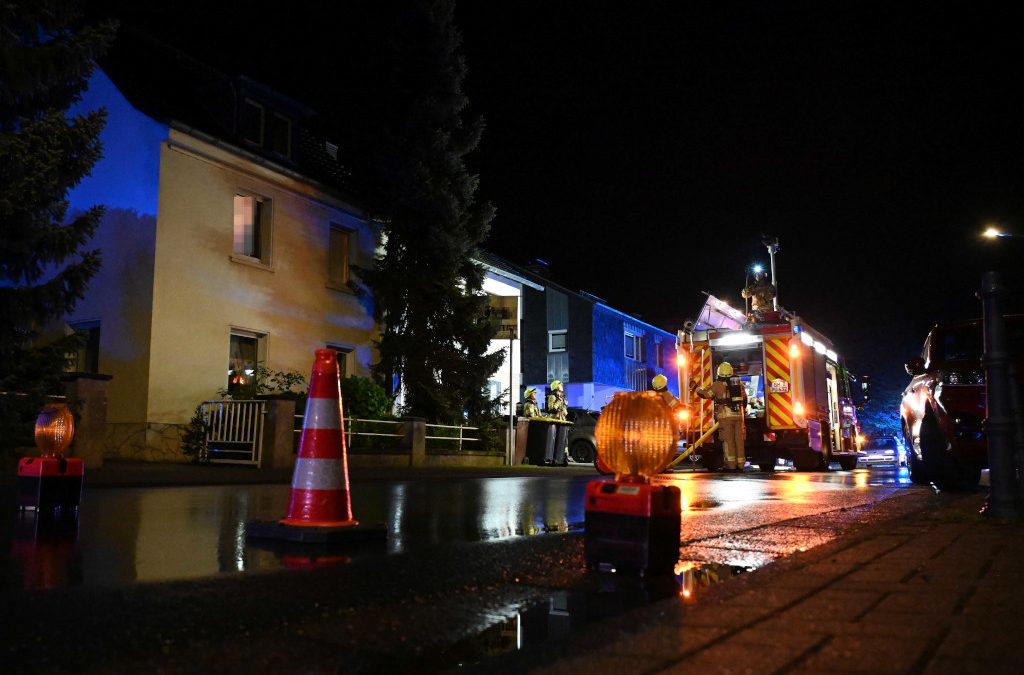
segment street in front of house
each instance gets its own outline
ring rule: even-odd
[[[245,540],[247,522],[279,518],[288,505],[289,489],[287,485],[235,485],[210,487],[126,488],[86,489],[76,532],[30,538],[31,518],[6,517],[1,535],[8,541],[3,588],[49,589],[73,586],[106,587],[141,582],[199,579],[223,574],[264,572],[296,566],[296,558]],[[826,542],[850,522],[844,510],[877,502],[906,487],[905,469],[808,474],[782,470],[772,474],[720,475],[686,471],[662,474],[657,481],[679,486],[683,505],[682,547],[679,570],[714,563],[744,569],[757,568],[787,554]],[[371,559],[400,554],[415,555],[432,547],[580,531],[584,524],[584,496],[587,483],[598,478],[584,466],[547,476],[465,479],[357,480],[352,483],[353,512],[363,523],[386,523],[389,533],[386,545],[350,548],[344,558]],[[821,513],[820,527],[787,528],[786,521]]]

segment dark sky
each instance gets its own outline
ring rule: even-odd
[[[1020,289],[1024,239],[982,242],[977,235],[984,223],[998,222],[1024,236],[1024,131],[1021,102],[1023,10],[963,3],[944,7],[898,7],[893,3],[717,3],[463,2],[455,13],[468,66],[469,115],[484,115],[488,130],[468,162],[481,181],[479,196],[498,206],[487,249],[516,263],[545,258],[557,282],[604,297],[613,306],[672,330],[699,310],[702,290],[737,302],[747,265],[769,262],[760,235],[779,237],[777,264],[781,303],[833,338],[856,370],[899,371],[934,321],[980,314],[975,294],[983,269],[999,269]],[[344,100],[343,71],[372,72],[374,34],[367,3],[293,2],[259,13],[251,3],[183,0],[163,8],[146,3],[92,2],[98,12],[113,9],[183,48],[242,70],[313,104]]]

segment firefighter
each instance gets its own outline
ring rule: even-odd
[[[653,390],[659,394],[663,400],[673,411],[680,403],[679,399],[667,388],[668,382],[667,377],[662,374],[657,374],[652,379],[651,385]]]
[[[525,390],[525,400],[523,408],[523,416],[529,418],[541,417],[541,412],[537,402],[537,392],[536,388],[530,387]]]
[[[562,384],[560,380],[553,380],[550,386],[551,392],[547,398],[547,412],[549,417],[559,420],[567,420],[568,414],[568,410],[567,401]]]
[[[722,442],[724,469],[742,472],[746,462],[743,440],[743,425],[746,406],[746,391],[741,379],[735,375],[731,363],[723,362],[716,368],[717,379],[707,388],[698,387],[695,382],[691,382],[690,388],[698,397],[714,400],[716,420],[719,424],[719,438]]]
[[[759,321],[763,320],[764,312],[772,311],[774,307],[773,302],[776,295],[776,289],[774,285],[768,281],[764,271],[758,271],[755,274],[753,283],[747,286],[742,290],[741,294],[743,298],[749,298],[751,301],[751,316],[755,321]]]

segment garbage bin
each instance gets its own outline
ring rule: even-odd
[[[524,463],[539,465],[550,463],[550,459],[553,454],[556,433],[555,428],[555,420],[548,418],[529,418]]]

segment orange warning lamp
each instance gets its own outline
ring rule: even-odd
[[[65,404],[48,404],[41,411],[36,419],[34,435],[35,442],[43,457],[61,456],[67,449],[73,440],[75,428],[73,415]]]
[[[651,478],[664,470],[675,454],[678,433],[676,421],[670,408],[657,392],[619,392],[603,410],[595,430],[598,458],[616,474],[614,481],[594,480],[587,485],[585,516],[585,558],[589,569],[647,576],[657,573],[671,573],[678,559],[681,519],[681,493],[677,486],[652,483]]]
[[[658,393],[651,391],[639,392],[621,392],[616,394],[610,404],[604,408],[596,426],[595,433],[597,447],[604,463],[615,472],[617,481],[634,481],[645,482],[665,468],[674,455],[677,439],[677,427],[670,410]]]

